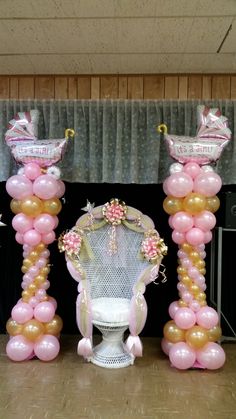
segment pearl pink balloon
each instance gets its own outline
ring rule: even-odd
[[[200,309],[197,314],[196,317],[198,325],[204,327],[202,328],[210,329],[217,325],[219,321],[219,317],[217,311],[212,308],[208,306],[205,306]]]
[[[177,244],[183,244],[185,241],[185,234],[176,230],[175,229],[172,233],[172,240]]]
[[[189,308],[185,307],[181,307],[176,313],[174,317],[174,320],[177,326],[182,329],[188,329],[194,326],[196,319],[195,313]]]
[[[35,163],[31,162],[33,163],[29,163],[24,166],[24,173],[27,178],[31,180],[35,180],[37,177],[41,175],[41,170],[40,166]]]
[[[46,200],[55,197],[58,190],[58,186],[57,181],[53,176],[47,175],[41,175],[34,181],[33,186],[33,193],[40,198]]]
[[[54,359],[58,355],[60,348],[59,342],[57,338],[55,336],[49,335],[44,335],[41,337],[35,342],[34,349],[35,354],[40,360],[45,361],[50,361]]]
[[[28,303],[22,302],[18,303],[13,307],[13,308],[11,312],[11,316],[17,323],[22,324],[32,319],[33,317],[33,310],[31,306]]]
[[[204,233],[201,229],[194,227],[187,232],[185,236],[186,238],[186,240],[189,244],[194,246],[199,245],[199,244],[204,242]]]
[[[34,310],[34,316],[38,321],[43,322],[47,322],[51,321],[55,314],[55,312],[54,305],[49,301],[44,301],[46,302],[42,302],[37,305]]]
[[[203,243],[207,244],[208,243],[212,240],[212,232],[210,231],[208,231],[204,233],[204,238]]]
[[[163,190],[166,195],[170,195],[170,192],[167,185],[168,181],[168,177],[169,178],[168,176],[164,181],[162,186],[163,188]]]
[[[6,348],[6,352],[9,358],[14,361],[19,361],[17,362],[23,361],[27,359],[31,356],[33,352],[34,346],[33,342],[28,341],[24,336],[20,335],[19,335],[12,337],[8,342]]]
[[[9,195],[14,198],[20,200],[25,198],[30,195],[32,195],[32,183],[26,176],[20,175],[16,175],[9,178],[6,183],[6,189]]]
[[[173,215],[172,222],[174,229],[176,229],[178,231],[183,233],[188,231],[189,230],[193,227],[193,218],[191,215],[184,211],[180,211]]]
[[[171,342],[164,338],[162,338],[161,343],[161,347],[164,353],[168,356],[169,354],[169,352],[171,348],[171,347],[175,344]]]
[[[193,310],[195,313],[198,312],[201,307],[198,301],[197,300],[193,300],[193,301],[189,303],[189,308]]]
[[[15,234],[15,239],[19,244],[23,244],[24,243],[24,239],[23,235],[18,232]]]
[[[38,301],[36,297],[31,297],[29,300],[29,305],[33,308],[35,308],[38,303]]]
[[[194,279],[198,277],[199,276],[199,272],[197,268],[194,266],[190,267],[188,270],[188,274],[190,277],[190,278]]]
[[[189,303],[193,300],[193,297],[191,293],[187,291],[183,292],[181,296],[182,300],[188,304]]]
[[[192,262],[187,256],[185,259],[184,257],[181,261],[181,266],[185,268],[188,268],[192,266]]]
[[[195,179],[201,172],[201,168],[197,163],[193,162],[190,162],[186,164],[185,163],[183,171],[189,175],[190,175],[192,179]]]
[[[57,216],[53,216],[54,222],[54,229],[56,229],[59,223],[59,220]]]
[[[226,357],[225,358],[225,353],[221,346],[219,344],[212,342],[208,342],[202,349],[197,351],[197,361],[204,367],[208,369],[213,370],[220,368],[224,365]]]
[[[206,173],[202,173],[195,178],[194,183],[194,192],[204,195],[209,197],[217,194],[221,188],[222,184],[222,181],[219,175],[214,172],[204,172]]]
[[[183,165],[180,163],[174,163],[172,164],[171,165],[169,169],[170,173],[170,174],[179,173],[177,172],[182,172],[183,170]]]
[[[61,180],[57,180],[57,184],[58,188],[56,194],[54,195],[58,198],[62,198],[60,197],[64,196],[65,192],[65,188],[66,190],[64,182]]]
[[[37,216],[34,221],[34,227],[39,233],[44,234],[50,233],[54,228],[55,226],[55,222],[54,218],[51,215],[44,213]]]
[[[46,266],[47,264],[48,263],[46,258],[42,257],[40,257],[36,262],[36,267],[38,267],[40,269]]]
[[[169,357],[171,362],[173,366],[179,369],[184,370],[192,367],[195,362],[196,358],[196,355],[194,349],[193,349],[185,343],[183,342],[178,342],[171,347],[169,353]]]
[[[181,173],[175,173],[170,176],[167,181],[167,189],[169,190],[170,194],[176,197],[183,197],[187,195],[188,193],[192,192],[193,186],[193,182],[191,177],[187,174],[183,172],[179,172]]]
[[[57,306],[57,302],[54,298],[50,296],[48,299],[48,301],[50,301],[53,305],[56,312]]]
[[[20,233],[23,234],[29,230],[32,229],[33,225],[33,221],[32,218],[29,217],[23,213],[18,213],[20,214],[15,215],[12,220],[12,225],[15,230]]]
[[[180,308],[178,304],[178,301],[173,301],[169,306],[168,311],[171,318],[174,319],[174,317],[176,313]]]
[[[214,228],[216,223],[216,218],[214,214],[212,212],[205,210],[206,211],[202,211],[201,213],[194,216],[194,223],[195,227],[199,228],[204,231],[208,231]]]
[[[42,242],[45,244],[50,244],[55,241],[56,237],[55,233],[56,232],[52,231],[46,234],[42,234]]]
[[[28,230],[24,235],[24,243],[25,243],[31,246],[35,246],[39,244],[41,241],[42,236],[41,235],[39,232],[34,229],[30,229],[32,230]]]

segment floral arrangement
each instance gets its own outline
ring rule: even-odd
[[[127,208],[125,203],[124,202],[117,199],[111,199],[109,203],[108,201],[104,206],[102,210],[104,218],[105,218],[106,222],[114,226],[121,224],[124,219],[125,221],[126,216]]]
[[[156,263],[159,258],[167,254],[167,247],[164,242],[160,237],[156,230],[151,230],[146,233],[146,238],[142,241],[141,248],[141,252],[146,260],[147,260],[153,263]]]

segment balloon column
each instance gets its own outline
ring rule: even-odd
[[[23,163],[23,167],[18,170],[18,174],[9,178],[6,183],[6,190],[12,198],[10,205],[11,209],[14,214],[12,225],[16,232],[15,238],[17,242],[23,246],[23,263],[21,269],[23,275],[22,282],[22,296],[12,310],[11,317],[5,326],[10,336],[6,349],[8,357],[14,361],[21,361],[30,359],[35,356],[44,361],[49,361],[55,358],[59,352],[59,337],[62,326],[62,320],[56,313],[57,304],[55,299],[46,294],[50,284],[48,278],[50,270],[49,258],[50,253],[47,247],[56,239],[54,230],[58,224],[58,215],[62,207],[60,199],[64,194],[65,186],[60,177],[60,169],[51,165],[61,159],[66,143],[66,139],[60,140],[37,140],[34,135],[35,134],[38,111],[33,110],[29,112],[19,112],[14,120],[10,121],[9,128],[6,134],[6,141],[18,163]]]
[[[164,191],[167,196],[163,203],[164,210],[169,216],[169,225],[173,229],[172,239],[178,246],[178,284],[179,300],[171,303],[169,307],[169,313],[171,320],[164,325],[164,337],[162,341],[162,349],[169,357],[171,364],[178,369],[199,368],[206,368],[212,370],[220,368],[225,363],[225,354],[222,348],[217,342],[222,335],[217,312],[207,305],[205,292],[206,288],[205,279],[206,268],[204,260],[206,256],[205,244],[210,242],[212,238],[212,230],[217,222],[214,214],[221,205],[217,194],[221,188],[222,182],[220,177],[209,164],[219,158],[224,146],[228,143],[231,133],[227,125],[227,119],[221,115],[219,109],[213,109],[202,106],[198,106],[198,132],[196,137],[183,137],[168,135],[165,125],[159,126],[159,130],[164,132],[164,137],[167,142],[171,156],[179,162],[170,165],[170,176],[164,181],[163,186]]]

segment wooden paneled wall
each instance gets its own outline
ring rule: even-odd
[[[0,99],[91,99],[199,99],[236,99],[236,74],[221,75],[196,75],[190,74],[188,75],[123,75],[73,76],[66,75],[58,76],[33,76],[29,75],[23,76],[0,76]]]

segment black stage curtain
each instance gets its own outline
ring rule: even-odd
[[[177,288],[177,276],[176,272],[177,262],[177,246],[171,240],[171,230],[168,224],[168,217],[162,208],[162,203],[165,197],[161,185],[149,184],[144,185],[138,184],[104,184],[66,183],[66,192],[63,201],[63,208],[59,216],[59,225],[56,230],[57,238],[62,231],[72,227],[83,212],[81,208],[85,206],[87,199],[96,205],[102,205],[113,197],[121,199],[128,205],[135,207],[152,218],[158,231],[165,241],[169,249],[168,254],[164,259],[168,281],[164,284],[157,285],[153,284],[148,284],[145,295],[148,306],[148,317],[142,336],[162,336],[162,330],[165,323],[169,319],[168,306],[174,300],[178,299]],[[15,242],[15,233],[11,225],[13,215],[9,207],[11,199],[5,189],[5,182],[0,182],[0,213],[2,213],[2,221],[8,225],[0,229],[0,332],[5,334],[5,323],[10,316],[11,310],[21,296],[21,283],[22,247]],[[63,334],[78,334],[75,317],[75,303],[77,295],[77,284],[70,276],[65,266],[64,254],[59,254],[56,241],[48,247],[51,253],[50,260],[52,267],[48,278],[51,284],[48,294],[56,298],[58,305],[57,313],[62,317],[64,323]],[[207,284],[209,274],[210,246],[207,244]],[[229,187],[224,186],[219,196]],[[221,223],[221,216],[216,214]]]

